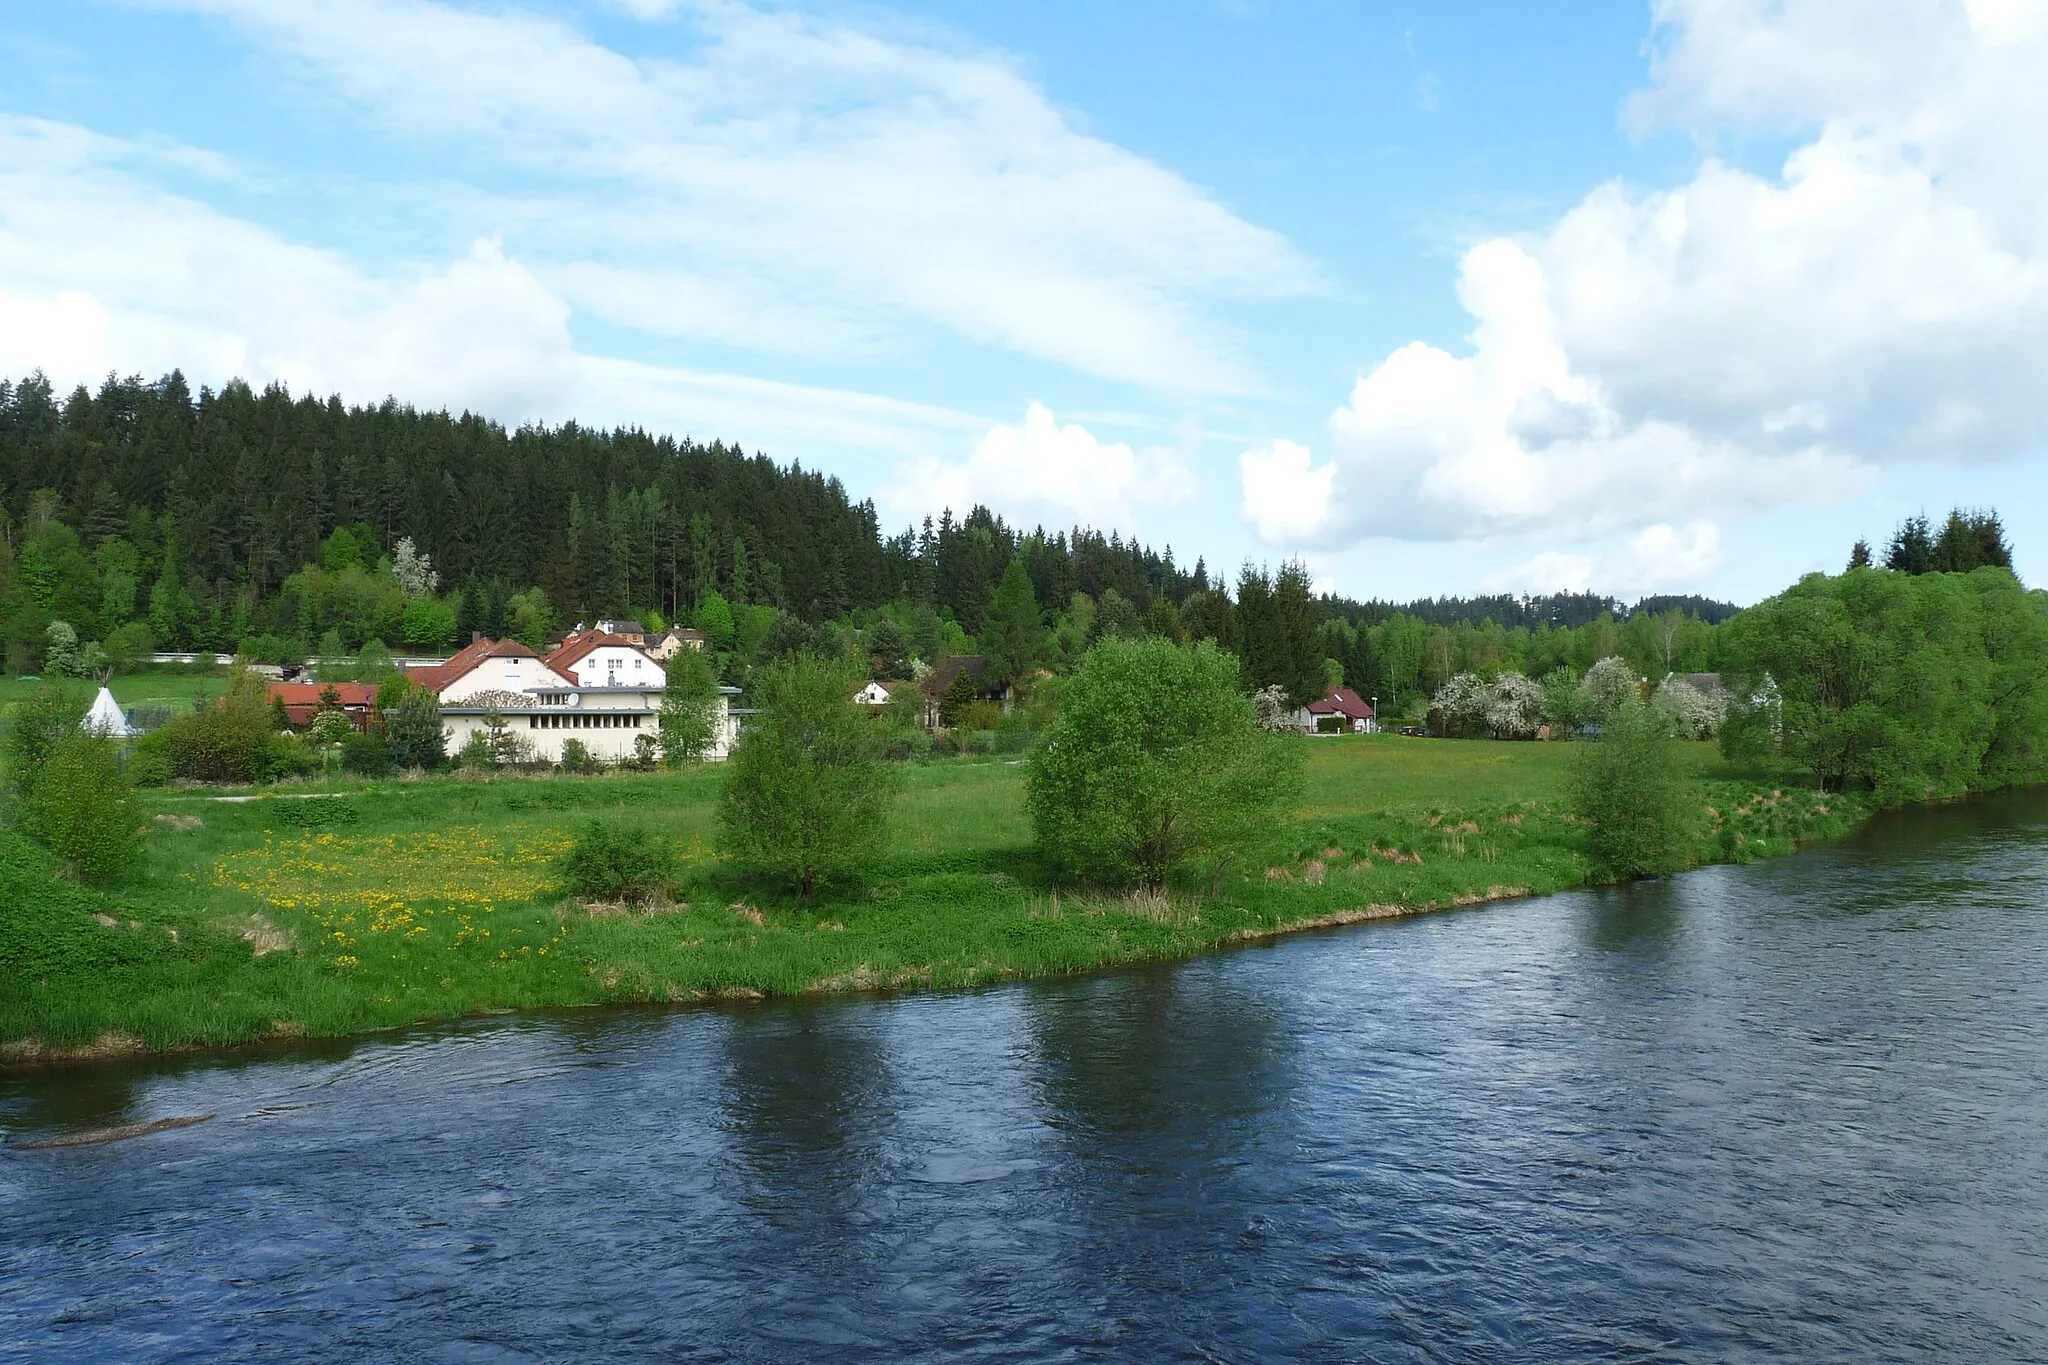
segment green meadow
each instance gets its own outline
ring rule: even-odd
[[[505,1010],[887,989],[950,988],[1182,956],[1273,933],[1563,890],[1596,879],[1562,795],[1573,746],[1358,736],[1309,740],[1305,801],[1257,854],[1151,897],[1051,883],[1032,853],[1021,762],[997,759],[909,765],[888,855],[860,879],[826,886],[814,903],[735,878],[714,853],[719,768],[596,777],[439,777],[228,792],[178,788],[145,794],[151,829],[146,872],[127,888],[87,889],[54,879],[46,854],[10,831],[0,840],[0,1060],[22,1062],[369,1031]],[[1821,794],[1776,775],[1731,769],[1706,744],[1686,746],[1698,779],[1697,861],[1749,860],[1845,832],[1868,811],[1861,799]],[[674,903],[651,908],[578,904],[560,893],[552,866],[585,821],[601,816],[642,826],[674,844],[684,870]]]

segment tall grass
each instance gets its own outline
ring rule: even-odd
[[[9,834],[0,851],[0,1045],[30,1039],[62,1049],[121,1034],[152,1047],[228,1043],[264,1035],[336,1035],[492,1010],[862,989],[949,987],[1183,955],[1285,929],[1579,886],[1596,874],[1563,799],[1571,746],[1350,737],[1310,742],[1305,800],[1256,857],[1151,900],[1052,884],[1032,853],[1021,764],[1000,759],[909,766],[888,853],[859,878],[826,883],[807,907],[782,888],[740,880],[711,853],[719,769],[593,777],[336,781],[332,797],[271,790],[234,803],[197,790],[151,793],[147,873],[129,886],[90,892],[53,880],[46,854]],[[1705,745],[1684,750],[1704,797],[1692,836],[1697,860],[1761,857],[1853,826],[1863,807],[1723,765]],[[597,815],[665,841],[678,863],[675,905],[642,910],[577,905],[553,884],[552,862],[576,830]]]

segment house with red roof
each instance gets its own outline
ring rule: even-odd
[[[272,682],[267,688],[270,699],[283,704],[283,709],[294,726],[306,726],[330,700],[340,708],[359,732],[376,715],[377,684],[351,682],[321,683],[294,683]]]
[[[1330,686],[1322,698],[1314,701],[1294,713],[1296,724],[1309,733],[1366,733],[1377,727],[1374,709],[1354,691],[1346,687]]]
[[[633,756],[640,737],[658,738],[665,670],[639,644],[606,631],[574,631],[544,658],[518,641],[494,641],[480,637],[443,664],[409,670],[408,679],[434,692],[440,703],[448,749],[453,755],[497,717],[530,747],[537,761],[559,762],[567,740],[576,738],[595,758],[611,761]],[[719,700],[712,758],[725,758],[736,732],[728,701],[738,688],[723,688]]]

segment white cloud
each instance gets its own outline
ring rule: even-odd
[[[1333,515],[1306,528],[1270,528],[1246,487],[1246,514],[1271,540],[1332,545],[1373,534],[1470,540],[1530,532],[1576,540],[1840,493],[1885,461],[2002,459],[2039,451],[2048,418],[2048,160],[2047,6],[2037,0],[1901,1],[1878,24],[1853,0],[1662,0],[1655,85],[1630,107],[1638,126],[1678,126],[1708,141],[1726,129],[1796,140],[1778,173],[1762,176],[1709,156],[1689,183],[1655,193],[1602,185],[1540,237],[1482,242],[1462,260],[1459,297],[1477,322],[1463,356],[1415,342],[1365,374],[1330,422]],[[1596,556],[1559,553],[1520,567],[1564,581],[1579,572],[1624,572]],[[1706,563],[1678,536],[1670,563]]]
[[[891,504],[902,515],[934,514],[950,506],[957,516],[982,503],[1022,526],[1042,524],[1050,530],[1080,524],[1107,530],[1135,531],[1141,507],[1177,504],[1195,495],[1195,478],[1178,452],[1103,441],[1080,424],[1061,425],[1045,405],[1031,403],[1021,423],[996,425],[982,436],[964,462],[921,459],[899,469]]]
[[[1210,299],[1292,294],[1313,286],[1315,271],[1281,236],[1249,224],[1173,173],[1085,132],[1001,58],[877,36],[836,21],[718,0],[673,5],[631,0],[626,8],[644,18],[679,11],[697,42],[686,60],[629,58],[562,22],[518,10],[475,10],[421,0],[136,0],[221,17],[302,79],[340,96],[418,157],[446,156],[457,179],[516,178],[523,192],[521,235],[505,235],[541,274],[575,262],[578,305],[626,326],[650,327],[650,304],[635,295],[635,279],[678,297],[650,330],[707,335],[773,349],[857,345],[893,328],[931,326],[1103,375],[1177,392],[1249,388],[1254,382],[1223,331],[1201,315]],[[758,326],[728,324],[759,305],[770,317]],[[803,324],[823,314],[838,324],[820,335]],[[717,294],[706,318],[693,305],[707,291]]]
[[[572,346],[568,303],[496,240],[482,239],[454,259],[379,275],[157,188],[142,170],[165,152],[46,122],[0,117],[0,375],[18,377],[42,367],[58,384],[95,383],[110,371],[152,376],[180,367],[197,383],[282,379],[295,390],[372,403],[392,394],[412,403],[480,411],[510,422],[533,419],[633,424],[703,438],[732,436],[814,464],[857,453],[950,451],[986,418],[887,398],[591,356]]]
[[[1719,529],[1712,521],[1696,521],[1679,528],[1663,522],[1646,528],[1602,554],[1548,551],[1482,580],[1484,591],[1534,594],[1597,591],[1632,597],[1695,584],[1721,564]]]
[[[1335,465],[1314,466],[1310,450],[1290,441],[1278,439],[1266,447],[1241,454],[1239,462],[1245,512],[1263,539],[1279,545],[1314,538],[1331,519]]]

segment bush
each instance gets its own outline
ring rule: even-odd
[[[881,729],[848,700],[862,680],[856,671],[801,650],[776,661],[757,673],[753,690],[760,712],[734,746],[720,808],[719,846],[742,869],[790,877],[804,900],[810,900],[821,878],[851,871],[877,855],[886,840],[888,809],[897,774],[879,761]]]
[[[571,737],[563,740],[560,768],[565,772],[577,774],[596,773],[603,766],[591,753],[587,746],[579,739]]]
[[[1492,700],[1489,686],[1476,673],[1461,673],[1446,681],[1432,697],[1429,713],[1430,728],[1437,735],[1454,738],[1476,738],[1488,732],[1488,709]]]
[[[1689,739],[1712,739],[1718,735],[1727,711],[1725,698],[1718,694],[1708,695],[1673,673],[1667,676],[1655,691],[1651,703],[1653,710],[1665,720],[1675,734]]]
[[[990,700],[977,699],[962,707],[953,724],[970,731],[994,731],[1002,725],[1005,717],[1000,705]]]
[[[671,847],[645,830],[598,818],[588,823],[556,865],[566,890],[579,899],[589,901],[622,901],[638,903],[668,896],[675,884],[675,859]]]
[[[1597,661],[1588,669],[1579,686],[1580,710],[1587,721],[1604,723],[1609,715],[1627,703],[1640,700],[1640,684],[1633,668],[1620,656],[1608,656]]]
[[[1568,786],[1574,813],[1592,826],[1591,847],[1596,858],[1618,877],[1631,878],[1664,874],[1685,866],[1691,814],[1697,808],[1666,721],[1639,700],[1626,701],[1609,714],[1599,740],[1578,748]]]
[[[305,732],[307,742],[324,746],[344,743],[350,735],[356,733],[353,723],[345,712],[337,710],[321,710],[314,715]]]
[[[6,758],[8,787],[17,795],[26,796],[59,741],[78,729],[89,707],[89,699],[82,687],[46,683],[14,707],[7,729]]]
[[[80,881],[100,883],[125,875],[139,864],[143,851],[142,819],[130,781],[123,773],[112,740],[74,729],[52,744],[23,803],[27,831],[60,858],[68,874]]]
[[[299,766],[277,742],[264,682],[253,673],[238,674],[227,696],[214,706],[203,705],[190,714],[175,719],[148,738],[163,747],[172,776],[201,782],[246,783],[263,781]]]
[[[388,774],[391,767],[389,752],[384,737],[373,731],[352,733],[343,739],[341,760],[344,771],[366,777],[380,777]]]
[[[387,706],[385,702],[387,688],[380,688],[379,701],[390,762],[399,769],[434,769],[445,763],[445,734],[438,700],[432,692],[413,684],[404,684],[398,689],[395,701]]]
[[[155,650],[155,641],[146,622],[136,621],[122,626],[108,634],[103,646],[110,665],[118,672],[129,672]]]
[[[1494,738],[1502,740],[1531,740],[1547,718],[1548,700],[1543,688],[1520,672],[1508,672],[1502,674],[1488,689],[1484,722]]]
[[[1184,647],[1156,637],[1132,641],[1105,641],[1089,652],[1066,686],[1055,721],[1042,737],[1031,766],[1027,802],[1041,853],[1058,869],[1160,887],[1173,867],[1193,857],[1227,860],[1267,834],[1299,787],[1300,745],[1261,731],[1254,702],[1237,691],[1238,663],[1209,642]]]

